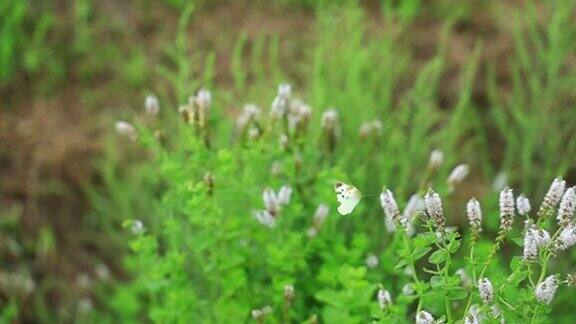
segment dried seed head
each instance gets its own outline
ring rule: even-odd
[[[493,287],[491,283],[488,279],[484,277],[479,280],[478,285],[479,293],[481,298],[485,304],[491,304],[493,300],[494,295],[493,292]]]
[[[476,198],[471,198],[467,204],[467,215],[473,235],[475,241],[478,241],[479,234],[482,230],[482,215],[481,211],[480,204]]]
[[[553,179],[554,180],[545,196],[538,212],[539,217],[545,218],[549,216],[550,212],[554,209],[561,199],[564,193],[565,187],[565,181],[560,178]]]
[[[145,110],[146,114],[152,117],[154,117],[158,115],[160,108],[159,102],[157,97],[151,94],[146,97],[145,102]]]
[[[119,135],[124,136],[128,138],[134,142],[137,138],[137,133],[135,127],[131,124],[127,122],[123,121],[117,121],[115,125],[116,131]]]
[[[425,204],[427,211],[428,215],[432,218],[439,233],[444,233],[446,221],[443,211],[441,198],[433,189],[429,189],[425,196]]]
[[[434,149],[431,153],[429,160],[429,168],[433,170],[435,170],[439,169],[443,162],[444,158],[443,152],[438,149]]]
[[[469,166],[466,164],[461,164],[457,166],[456,166],[450,174],[447,180],[450,191],[453,191],[457,185],[463,181],[468,174],[469,172]]]
[[[434,319],[432,315],[429,312],[422,310],[416,314],[416,319],[415,317],[416,324],[434,324]]]
[[[379,305],[380,308],[383,309],[387,308],[388,306],[392,304],[392,301],[390,293],[387,290],[383,289],[379,289],[378,291],[377,298]]]
[[[531,207],[529,199],[523,194],[522,194],[516,198],[516,206],[519,214],[523,216],[526,216],[531,211]]]
[[[506,188],[501,191],[500,196],[499,205],[500,203],[500,230],[503,232],[509,232],[512,228],[513,221],[515,212],[515,208],[513,192],[511,188]]]
[[[564,227],[572,221],[572,217],[576,209],[576,187],[572,187],[567,189],[562,198],[560,204],[557,215],[557,219],[560,226]]]
[[[392,222],[396,224],[400,221],[400,212],[396,201],[391,191],[383,187],[383,190],[380,196],[381,207],[383,208],[385,214],[388,219],[392,220]]]
[[[555,295],[559,283],[558,279],[556,275],[549,276],[536,287],[535,292],[536,298],[541,302],[546,304],[550,304]]]
[[[560,251],[565,250],[576,244],[576,225],[572,223],[564,227],[554,242],[554,246],[556,250]]]
[[[369,253],[366,258],[365,262],[368,268],[372,268],[372,269],[377,267],[379,263],[379,260],[377,256],[371,253]]]

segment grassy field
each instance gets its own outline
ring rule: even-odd
[[[576,233],[574,209],[576,205],[576,94],[576,2],[572,0],[546,1],[323,1],[319,0],[247,1],[54,1],[50,3],[21,0],[0,3],[0,191],[0,322],[159,322],[355,323],[370,322],[465,323],[518,322],[551,323],[570,322],[572,317]],[[334,185],[340,181],[357,188],[362,193],[336,196]],[[358,204],[348,216],[337,212],[339,204]]]

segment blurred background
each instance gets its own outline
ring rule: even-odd
[[[143,109],[145,95],[155,93],[175,105],[162,108],[177,110],[177,105],[201,86],[209,88],[220,101],[221,115],[235,117],[245,101],[253,101],[267,107],[279,81],[289,81],[299,92],[319,106],[337,105],[359,120],[346,125],[355,132],[361,119],[374,107],[415,105],[437,107],[434,117],[449,128],[438,140],[451,160],[470,162],[475,172],[457,196],[491,193],[495,179],[515,186],[532,197],[541,197],[554,177],[562,174],[570,183],[576,182],[576,14],[574,1],[471,0],[467,1],[431,0],[363,1],[338,0],[210,1],[161,0],[90,0],[62,1],[5,0],[0,3],[0,321],[29,322],[78,321],[84,312],[102,313],[102,318],[115,319],[119,304],[138,319],[137,302],[115,291],[132,279],[123,261],[128,249],[121,221],[150,207],[132,188],[147,180],[148,170],[143,173],[139,152],[121,146],[115,139],[113,123]],[[406,163],[429,154],[413,146],[397,152]],[[412,129],[402,127],[397,134],[399,142]]]

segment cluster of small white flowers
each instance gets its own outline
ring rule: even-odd
[[[463,286],[467,287],[472,285],[472,280],[464,268],[460,268],[454,273],[460,276]]]
[[[33,278],[27,270],[22,270],[20,271],[10,272],[0,271],[0,290],[5,293],[11,296],[17,295],[24,296],[30,294],[36,287],[35,283]]]
[[[516,202],[516,207],[518,211],[519,214],[526,217],[531,210],[531,205],[529,199],[523,194],[522,194],[517,197]]]
[[[131,232],[132,230],[133,234],[140,234],[144,232],[145,228],[141,220],[134,220],[132,223],[131,228]]]
[[[187,104],[183,105],[179,108],[179,111],[183,116],[186,122],[190,123],[200,128],[200,129],[204,129],[207,122],[211,107],[212,103],[212,96],[210,91],[206,89],[202,88],[193,96],[189,97]]]
[[[422,310],[416,314],[416,316],[415,320],[416,324],[434,324],[434,318],[429,312]]]
[[[377,256],[372,253],[369,253],[366,258],[365,262],[368,268],[372,268],[372,269],[377,267],[379,263],[379,260]]]
[[[554,180],[545,196],[539,210],[538,214],[541,215],[554,208],[558,204],[562,197],[564,193],[566,182],[560,178],[553,179]]]
[[[482,231],[482,214],[480,204],[476,198],[473,198],[468,201],[467,206],[467,215],[471,229],[472,229],[473,233],[478,233]]]
[[[381,205],[387,218],[391,220],[395,224],[400,221],[400,212],[396,201],[394,197],[392,192],[388,189],[384,188],[383,192],[380,195],[380,199]]]
[[[101,263],[97,264],[94,271],[98,279],[103,281],[107,280],[111,278],[111,273],[108,267],[105,263]]]
[[[158,98],[154,95],[151,94],[146,97],[145,102],[145,110],[146,114],[152,117],[153,117],[157,116],[160,110],[160,107]]]
[[[85,314],[86,314],[92,311],[94,306],[92,301],[90,297],[81,297],[77,302],[77,306],[78,312]]]
[[[252,126],[251,126],[248,131],[248,139],[250,140],[254,140],[260,137],[261,133],[260,129],[258,127]]]
[[[563,227],[567,225],[572,221],[572,217],[576,209],[576,187],[569,187],[565,192],[561,200],[557,215],[557,219],[560,226]]]
[[[554,243],[554,246],[556,250],[561,250],[559,251],[565,250],[576,244],[576,224],[572,223],[562,229],[562,230],[556,239]]]
[[[329,206],[325,204],[320,204],[317,208],[314,214],[313,219],[313,226],[308,229],[307,233],[308,237],[312,238],[316,236],[318,232],[321,228],[329,212]]]
[[[246,127],[248,125],[259,117],[261,113],[261,109],[255,105],[253,104],[248,104],[246,105],[245,105],[242,112],[237,119],[236,124],[236,126],[238,131],[243,131]]]
[[[539,249],[549,244],[551,240],[550,235],[545,229],[539,228],[532,224],[529,224],[526,229],[524,240],[524,245],[523,256],[524,260],[533,260],[538,254]]]
[[[429,189],[424,198],[425,202],[426,209],[429,216],[431,217],[435,224],[438,232],[442,233],[444,232],[446,220],[443,211],[442,202],[440,197],[433,189]]]
[[[464,324],[479,324],[480,322],[477,315],[474,313],[470,312],[465,318],[464,320]]]
[[[251,313],[253,318],[254,319],[258,321],[262,321],[265,317],[273,313],[271,312],[273,311],[271,306],[264,306],[264,307],[257,309],[253,309]]]
[[[379,289],[378,291],[377,298],[379,305],[379,306],[381,309],[385,309],[387,307],[392,304],[392,301],[390,293],[387,290],[383,289]]]
[[[202,106],[206,109],[210,109],[210,108],[212,104],[212,95],[210,91],[204,88],[200,88],[202,89],[199,89],[196,95],[196,100],[198,104]]]
[[[270,228],[274,227],[280,211],[283,205],[287,205],[290,201],[292,192],[292,188],[286,185],[281,187],[276,194],[271,188],[266,188],[263,192],[263,199],[265,207],[265,210],[259,210],[254,212],[254,217],[262,224]]]
[[[292,90],[290,84],[280,84],[278,89],[278,93],[273,101],[271,106],[270,115],[273,120],[278,120],[282,118],[287,114],[289,106],[289,102]]]
[[[535,287],[535,295],[539,301],[546,304],[550,304],[555,295],[556,291],[558,287],[559,283],[558,279],[556,275],[549,276],[543,281]]]
[[[258,210],[253,213],[253,214],[257,221],[263,225],[269,228],[271,228],[275,227],[276,223],[276,218],[269,213],[268,211],[264,210]]]
[[[439,169],[442,164],[444,160],[444,155],[442,151],[438,149],[436,149],[431,152],[429,160],[429,168],[433,170],[435,170]]]
[[[400,223],[405,227],[408,236],[412,236],[415,231],[413,222],[415,217],[420,211],[424,210],[425,206],[424,201],[421,196],[417,194],[413,194],[410,198],[404,210],[400,219]]]
[[[379,120],[375,120],[371,121],[363,121],[359,129],[359,136],[361,140],[363,140],[369,137],[373,136],[377,136],[381,134],[383,127],[382,122]]]
[[[500,193],[499,206],[500,204],[500,228],[505,232],[511,231],[515,212],[515,206],[513,192],[511,188],[504,188]]]
[[[299,100],[292,100],[290,104],[289,112],[288,117],[288,125],[291,130],[295,130],[301,128],[305,128],[309,121],[312,113],[311,107]]]
[[[339,118],[338,111],[333,108],[331,108],[324,111],[321,118],[321,127],[325,130],[338,134],[340,133]]]
[[[116,131],[119,135],[124,136],[128,138],[133,141],[137,140],[137,132],[134,126],[131,124],[127,122],[123,121],[117,121],[115,125]]]
[[[295,298],[295,290],[293,285],[285,285],[284,288],[284,299],[286,303],[291,304]]]
[[[409,296],[414,294],[414,290],[412,284],[408,283],[403,286],[402,291],[403,294]]]
[[[479,280],[478,285],[479,293],[481,298],[485,304],[491,304],[493,300],[494,296],[493,291],[493,287],[491,283],[488,279],[484,277]]]
[[[469,166],[466,164],[460,164],[455,167],[449,175],[447,180],[450,191],[453,191],[457,185],[463,181],[465,179],[469,172]]]

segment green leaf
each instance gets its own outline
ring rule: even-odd
[[[414,261],[418,260],[430,252],[433,249],[430,247],[419,247],[421,248],[416,248],[412,253],[411,257]]]
[[[466,290],[463,287],[457,286],[450,288],[447,293],[447,297],[452,300],[460,300],[466,298],[468,294]]]
[[[439,264],[445,261],[446,259],[446,252],[443,250],[437,250],[429,256],[428,261],[433,264]]]
[[[457,251],[461,244],[462,243],[458,240],[453,240],[455,241],[451,241],[448,245],[448,248],[451,254],[455,253]]]
[[[403,259],[402,259],[395,265],[394,269],[397,270],[402,268],[406,266],[407,264],[407,262]]]
[[[444,286],[444,283],[441,276],[432,276],[430,279],[430,284],[433,289],[437,289],[440,287]]]

